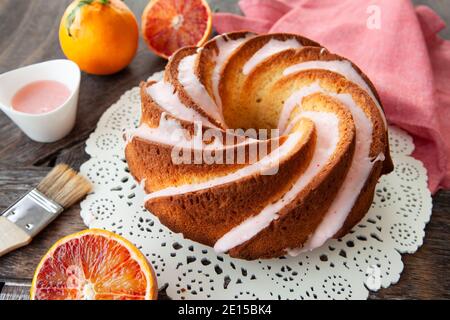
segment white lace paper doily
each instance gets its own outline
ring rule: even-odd
[[[385,288],[398,281],[403,267],[400,253],[413,253],[422,245],[425,226],[431,216],[432,200],[427,185],[427,173],[421,162],[411,157],[414,146],[410,136],[395,127],[390,127],[390,145],[396,171],[381,178],[377,186],[374,201],[370,210],[362,221],[347,235],[341,239],[328,241],[324,246],[312,252],[293,257],[255,261],[247,261],[231,258],[227,255],[217,255],[212,248],[196,243],[170,231],[143,207],[144,193],[129,173],[124,156],[123,129],[137,127],[140,116],[140,101],[139,88],[135,87],[127,92],[103,114],[96,129],[87,141],[86,151],[92,158],[81,166],[81,172],[93,183],[94,191],[81,204],[81,215],[87,227],[106,229],[124,236],[131,241],[146,255],[156,271],[159,285],[168,284],[166,293],[174,299],[366,299],[370,290]],[[151,76],[157,80],[161,77],[161,72]]]

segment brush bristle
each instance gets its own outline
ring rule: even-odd
[[[49,198],[61,205],[62,207],[67,208],[71,206],[82,198],[91,191],[91,184],[87,180],[66,164],[57,164],[39,184],[37,188],[40,192],[44,194]]]

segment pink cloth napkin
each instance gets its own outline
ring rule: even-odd
[[[286,32],[299,34],[315,40],[332,51],[353,60],[369,77],[374,83],[381,97],[387,118],[389,122],[407,131],[414,137],[415,149],[413,156],[422,161],[428,170],[429,188],[433,193],[442,188],[450,188],[450,41],[445,41],[436,34],[446,26],[441,18],[427,6],[414,7],[410,1],[373,0],[242,0],[238,4],[246,17],[223,13],[215,14],[213,21],[216,30],[220,33],[241,30],[248,30],[260,33]]]

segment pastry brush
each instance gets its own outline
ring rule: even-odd
[[[63,210],[68,208],[84,197],[91,189],[90,183],[83,177],[66,164],[57,164],[37,186],[19,199],[4,212],[0,217],[0,256],[1,256],[17,248],[27,245],[32,239],[36,235],[41,231],[59,215]]]

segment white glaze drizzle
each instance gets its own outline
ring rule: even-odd
[[[143,122],[138,128],[129,130],[126,132],[127,140],[128,144],[133,138],[137,137],[145,140],[167,145],[182,145],[188,147],[190,147],[192,143],[191,139],[188,135],[188,133],[181,125],[176,119],[168,118],[166,113],[162,113],[160,119],[159,126],[153,129]]]
[[[229,38],[226,36],[216,36],[216,45],[218,49],[217,55],[215,59],[215,64],[212,75],[212,85],[214,98],[219,109],[222,110],[222,104],[219,92],[220,73],[226,62],[231,55],[244,41],[253,36],[252,34],[246,34],[245,37],[239,38],[234,40]]]
[[[269,226],[272,221],[278,218],[278,213],[285,206],[293,201],[301,190],[303,190],[313,179],[327,164],[330,158],[335,152],[339,139],[339,119],[335,114],[326,112],[302,111],[302,117],[307,118],[313,121],[316,129],[317,138],[316,145],[312,159],[306,171],[302,174],[289,191],[284,194],[281,199],[267,206],[258,214],[246,220],[226,233],[218,240],[214,246],[215,251],[220,253],[225,252],[247,241]]]
[[[278,40],[272,38],[262,47],[247,61],[243,67],[243,74],[247,75],[260,63],[269,57],[275,54],[286,50],[291,49],[301,48],[303,46],[294,38],[283,40]]]
[[[197,54],[195,54],[188,56],[184,57],[180,62],[178,68],[178,80],[183,87],[196,104],[198,106],[204,110],[207,115],[214,119],[218,121],[225,127],[225,123],[222,115],[220,111],[214,101],[208,93],[205,87],[201,83],[197,77],[194,72],[194,67]]]
[[[274,165],[278,165],[284,158],[289,156],[293,149],[301,138],[304,133],[301,130],[290,135],[286,141],[278,148],[277,148],[268,155],[260,160],[225,176],[219,177],[200,183],[181,185],[183,186],[169,187],[149,194],[145,197],[145,201],[159,197],[172,196],[198,191],[215,187],[228,183],[236,181],[245,177],[260,173],[271,169]]]
[[[294,107],[301,105],[303,98],[317,92],[321,92],[322,88],[319,84],[319,82],[314,82],[313,84],[303,87],[299,90],[293,93],[285,102],[281,111],[278,124],[278,129],[284,133],[288,133],[296,122],[294,121],[289,122],[289,119],[293,110],[296,108]]]
[[[336,60],[332,61],[311,61],[305,62],[290,66],[283,71],[283,75],[285,76],[302,71],[306,70],[317,69],[321,69],[331,71],[340,74],[352,82],[356,84],[362,88],[371,98],[375,104],[379,111],[380,115],[384,122],[385,130],[387,130],[387,122],[384,113],[380,104],[376,98],[373,92],[367,83],[355,69],[349,61],[345,60]]]
[[[178,96],[175,92],[174,88],[171,84],[162,80],[157,82],[146,88],[146,91],[157,104],[166,111],[175,117],[189,122],[201,121],[205,126],[213,127],[217,127],[204,117],[195,110],[191,108],[186,107],[180,100]]]
[[[139,183],[140,188],[145,192],[146,178],[143,178]]]
[[[296,255],[304,251],[312,250],[322,245],[327,240],[331,238],[340,230],[353,207],[372,170],[375,161],[370,160],[370,150],[372,143],[372,136],[373,126],[371,121],[360,107],[358,107],[350,94],[336,94],[327,92],[327,94],[334,97],[346,106],[351,113],[355,124],[356,132],[356,139],[355,150],[349,170],[330,207],[319,225],[301,249],[288,249],[289,255]],[[379,156],[381,160],[383,156]]]
[[[225,144],[221,139],[222,134],[216,135],[211,136],[212,142],[206,144],[203,140],[204,136],[200,134],[201,130],[201,122],[196,122],[195,125],[198,126],[196,130],[198,133],[193,136],[185,129],[181,125],[178,120],[167,117],[166,112],[161,115],[159,126],[156,128],[152,128],[143,122],[138,128],[127,130],[125,133],[127,144],[131,142],[133,138],[137,137],[147,141],[166,145],[181,148],[185,150],[198,151],[221,151],[226,152],[230,149],[243,148],[253,148],[252,146],[259,143],[260,141],[256,139],[248,137],[242,137],[237,144]]]
[[[376,156],[378,157],[376,157],[372,160],[370,160],[374,163],[378,162],[379,161],[383,162],[383,160],[384,162],[386,158],[384,154],[385,153],[381,153]]]

